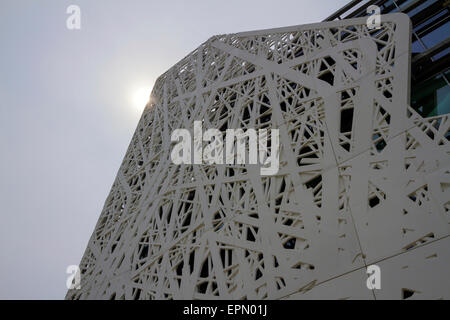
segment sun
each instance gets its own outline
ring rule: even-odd
[[[149,87],[139,87],[133,91],[131,99],[133,105],[138,111],[142,111],[145,107],[150,98],[151,88]]]

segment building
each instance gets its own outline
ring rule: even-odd
[[[449,72],[449,47],[450,41],[448,37],[450,33],[450,26],[449,1],[423,0],[373,0],[369,1],[353,0],[347,5],[328,17],[325,21],[365,16],[367,9],[370,5],[378,5],[382,14],[401,12],[406,14],[411,18],[412,30],[411,93],[411,106],[424,117],[428,117],[450,113],[449,95],[450,91]]]
[[[211,38],[158,78],[136,130],[81,263],[81,289],[68,291],[67,299],[336,299],[351,298],[366,299],[450,298],[450,280],[445,274],[449,267],[450,178],[447,62],[447,42],[439,28],[448,28],[448,8],[438,1],[353,1],[322,23],[217,36]],[[205,129],[215,128],[224,135],[227,129],[278,129],[280,142],[279,169],[274,175],[261,176],[259,165],[237,164],[173,164],[171,133],[178,128],[192,129],[194,121],[201,121]],[[411,20],[404,14],[382,15],[380,28],[369,28],[365,11],[369,4],[377,4],[385,12],[403,11],[411,16]],[[269,149],[274,150],[274,137],[269,135]],[[378,285],[378,269],[381,275],[381,289]]]

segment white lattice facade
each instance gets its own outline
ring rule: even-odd
[[[81,289],[68,291],[67,298],[84,299],[278,299],[402,298],[406,292],[414,298],[450,298],[449,268],[450,178],[449,116],[422,118],[409,105],[410,23],[405,14],[383,15],[380,29],[368,29],[363,18],[212,37],[159,78],[136,130],[81,263]],[[193,128],[193,121],[203,121],[204,129],[280,129],[280,169],[274,176],[261,176],[258,165],[174,165],[171,160],[171,132],[178,128]],[[381,268],[381,290],[368,290],[366,268],[374,263]]]

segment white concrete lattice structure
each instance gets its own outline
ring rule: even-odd
[[[423,118],[409,106],[410,24],[406,14],[382,15],[381,29],[368,30],[365,18],[353,19],[212,37],[158,79],[137,128],[80,265],[82,272],[80,290],[68,290],[67,299],[299,299],[322,298],[400,299],[406,296],[413,298],[450,298],[449,279],[450,168],[449,115]],[[170,133],[177,128],[192,128],[194,120],[203,120],[204,128],[280,129],[280,171],[274,176],[260,177],[258,165],[173,165],[170,160]],[[381,291],[366,288],[366,266],[376,263],[381,269]]]

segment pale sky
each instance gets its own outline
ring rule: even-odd
[[[223,0],[156,1],[118,0],[0,0],[0,7],[0,279],[0,299],[63,299],[66,292],[67,266],[79,263],[95,225],[145,104],[136,105],[136,95],[149,94],[157,77],[213,35],[319,22],[344,5],[349,0]],[[66,9],[73,3],[81,8],[81,30],[68,30],[66,26]]]

